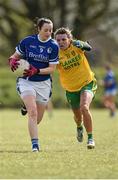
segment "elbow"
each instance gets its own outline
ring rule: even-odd
[[[56,68],[57,67],[53,68],[50,68],[50,74],[54,73],[54,72]]]
[[[56,69],[56,65],[51,65],[48,70],[49,70],[49,73],[52,74]]]

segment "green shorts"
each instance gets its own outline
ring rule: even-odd
[[[91,93],[92,93],[93,97],[94,97],[95,94],[97,89],[97,84],[96,80],[93,80],[93,81],[83,87],[82,88],[81,90],[73,92],[66,91],[66,97],[68,102],[72,108],[73,109],[79,108],[80,106],[80,96],[83,91],[87,91]]]

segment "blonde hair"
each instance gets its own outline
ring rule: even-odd
[[[66,28],[62,27],[58,29],[54,32],[54,38],[56,38],[56,35],[61,34],[66,34],[68,38],[72,40],[73,37],[70,29],[69,31],[69,28]]]

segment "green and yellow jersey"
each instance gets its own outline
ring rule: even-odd
[[[68,91],[72,92],[80,90],[83,87],[87,84],[94,80],[94,74],[91,69],[85,56],[83,51],[79,48],[72,44],[71,44],[69,48],[66,50],[61,50],[60,48],[59,55],[59,63],[57,66],[58,71],[60,76],[60,81],[63,88]]]

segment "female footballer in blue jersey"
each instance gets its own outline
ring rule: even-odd
[[[104,92],[103,103],[105,107],[109,109],[110,113],[110,116],[113,117],[115,115],[116,109],[115,99],[117,91],[117,87],[115,75],[110,66],[111,65],[106,65],[105,68],[106,72],[105,76],[103,80]]]
[[[46,18],[37,18],[36,21],[36,26],[38,33],[34,35],[29,36],[20,41],[20,43],[16,46],[16,50],[14,54],[9,58],[9,64],[12,71],[15,71],[18,67],[19,62],[21,58],[25,57],[26,61],[28,61],[30,65],[30,67],[28,70],[24,70],[23,76],[18,78],[17,81],[17,90],[26,107],[28,114],[28,125],[29,133],[31,138],[32,146],[32,150],[33,152],[37,152],[40,150],[40,146],[38,140],[38,128],[37,124],[39,124],[43,117],[43,115],[50,97],[51,95],[51,75],[54,71],[58,62],[58,49],[59,49],[57,44],[56,41],[51,38],[51,35],[53,31],[53,24],[51,20]]]

